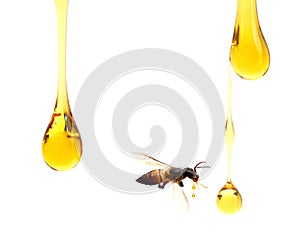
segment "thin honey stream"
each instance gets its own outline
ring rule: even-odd
[[[68,98],[66,78],[66,30],[67,20],[68,0],[55,0],[58,20],[58,84],[57,97],[54,111],[43,138],[42,145],[42,152],[44,159],[48,166],[55,170],[62,171],[69,170],[79,163],[82,152],[82,145],[81,138],[70,108]]]
[[[216,201],[217,206],[220,212],[224,213],[231,214],[235,213],[239,211],[242,205],[242,198],[239,192],[236,187],[232,184],[231,177],[231,171],[232,149],[233,145],[235,136],[234,125],[232,119],[232,81],[231,70],[229,67],[228,88],[228,105],[227,118],[225,128],[225,141],[227,153],[228,171],[227,176],[227,180],[225,184],[218,193]]]

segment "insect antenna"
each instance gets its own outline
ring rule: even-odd
[[[199,165],[207,163],[204,161],[200,161],[202,162],[197,163],[194,168],[194,171],[197,172],[196,169],[197,168],[209,168],[211,167],[207,165],[205,166],[199,166]]]

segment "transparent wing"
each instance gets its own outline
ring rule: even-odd
[[[186,196],[181,187],[176,183],[174,183],[173,186],[173,201],[176,205],[180,206],[180,207],[182,210],[187,211],[189,210],[189,204]]]
[[[141,153],[133,153],[132,156],[138,159],[139,160],[140,160],[144,163],[149,165],[154,166],[161,168],[173,168],[173,167],[154,158],[148,155]]]

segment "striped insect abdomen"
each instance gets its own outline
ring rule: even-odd
[[[147,185],[155,185],[161,183],[166,177],[166,171],[165,171],[161,169],[155,169],[157,170],[153,170],[143,175],[137,179],[135,180],[138,182]]]

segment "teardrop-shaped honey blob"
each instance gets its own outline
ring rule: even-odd
[[[230,53],[230,60],[233,68],[236,73],[241,77],[247,80],[255,80],[260,78],[265,75],[269,68],[270,62],[270,56],[268,47],[260,27],[257,11],[256,0],[238,0],[237,9],[236,19],[233,38]]]
[[[239,192],[235,186],[233,185],[231,181],[225,184],[219,192],[217,196],[216,203],[218,208],[220,212],[227,214],[232,214],[236,213],[241,209],[242,205],[242,198]]]
[[[52,168],[55,170],[62,171],[68,170],[76,166],[80,159],[82,151],[82,144],[80,135],[75,122],[71,113],[54,113],[51,118],[50,122],[44,136],[42,144],[42,151],[45,162]]]

